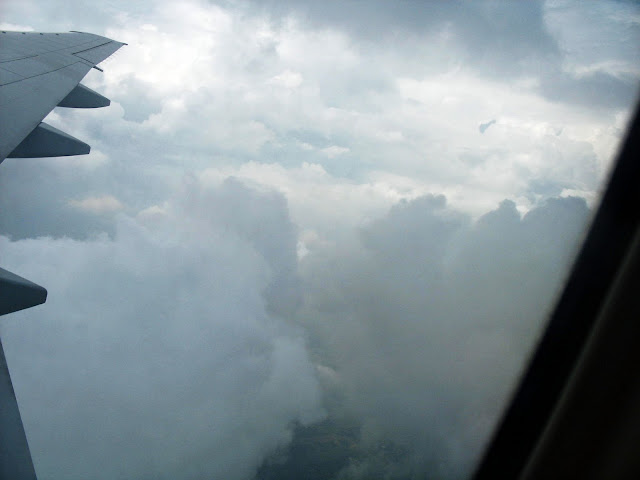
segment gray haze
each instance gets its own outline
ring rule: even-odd
[[[364,422],[362,441],[372,443],[392,439],[411,453],[404,465],[362,464],[352,464],[352,472],[383,475],[379,470],[439,478],[465,478],[484,444],[518,373],[536,339],[541,317],[548,311],[570,265],[589,213],[584,200],[576,198],[552,199],[521,217],[509,199],[474,223],[467,216],[447,206],[444,196],[428,196],[394,206],[388,214],[362,230],[358,244],[303,263],[306,299],[302,320],[309,331],[316,360],[329,369],[323,371],[326,391],[344,400],[335,402],[336,411],[351,413]]]

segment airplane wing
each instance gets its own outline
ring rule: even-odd
[[[76,155],[89,153],[90,148],[86,143],[41,122],[54,107],[94,108],[109,105],[109,100],[79,83],[89,71],[120,48],[124,44],[101,36],[79,32],[57,33],[19,32],[1,31],[0,39],[0,164],[5,158],[18,157],[42,157]]]
[[[99,63],[120,48],[124,44],[100,36],[80,32],[58,33],[18,32],[0,31],[0,164],[5,158],[46,157],[86,154],[90,151],[89,145],[41,121],[57,106],[76,108],[95,108],[109,105],[110,100],[79,83],[85,75]],[[8,478],[36,480],[36,475],[2,346],[0,341],[0,478]],[[44,303],[47,295],[46,289],[0,267],[0,316]]]
[[[110,105],[108,99],[80,83],[86,74],[99,63],[111,55],[124,44],[101,36],[80,32],[58,33],[20,32],[0,31],[0,164],[6,158],[45,157],[77,155],[90,153],[90,145],[41,121],[57,106],[76,108],[94,108]],[[46,290],[10,272],[0,269],[0,315],[43,303],[46,299]]]

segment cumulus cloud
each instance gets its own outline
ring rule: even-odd
[[[322,149],[322,152],[330,158],[334,158],[343,154],[349,152],[349,148],[335,145],[330,146]]]
[[[636,95],[639,71],[636,45],[640,37],[637,6],[627,2],[620,3],[602,2],[583,5],[578,2],[559,0],[522,4],[479,2],[461,8],[454,3],[417,6],[408,1],[395,4],[376,0],[364,9],[356,2],[327,1],[320,5],[312,1],[288,1],[268,2],[268,8],[259,2],[264,11],[277,19],[291,15],[314,27],[340,30],[366,45],[383,38],[387,44],[401,49],[407,37],[430,35],[430,47],[440,40],[457,64],[470,65],[484,76],[513,78],[530,75],[532,67],[539,69],[542,85],[539,91],[545,97],[562,102],[596,104],[605,107],[619,108],[632,103]],[[574,73],[595,69],[601,74],[585,79]]]
[[[82,210],[98,214],[118,211],[124,208],[123,204],[116,198],[110,195],[104,195],[106,196],[94,197],[89,197],[78,200],[70,200],[69,205]]]
[[[292,422],[308,423],[321,417],[319,389],[301,334],[278,315],[295,305],[296,236],[282,198],[275,193],[257,192],[231,180],[215,188],[207,188],[188,178],[184,187],[167,205],[163,215],[146,224],[125,215],[118,217],[114,238],[103,236],[87,241],[44,238],[13,241],[0,236],[3,266],[22,273],[48,287],[49,297],[46,307],[24,311],[2,324],[2,338],[39,478],[216,478],[249,479],[265,456],[289,440]]]
[[[301,85],[303,78],[299,73],[290,71],[291,70],[286,70],[278,75],[274,76],[270,81],[275,84],[280,85],[286,88],[295,88]]]
[[[311,332],[311,346],[318,362],[331,368],[333,381],[324,383],[330,392],[345,399],[333,407],[344,414],[345,410],[363,423],[361,444],[374,445],[392,441],[401,453],[394,457],[372,454],[356,460],[344,471],[344,478],[364,478],[375,473],[386,478],[466,478],[484,444],[531,349],[572,260],[589,214],[585,201],[574,197],[552,199],[521,217],[512,201],[504,200],[499,207],[473,222],[468,216],[448,206],[443,196],[427,196],[395,205],[386,216],[375,221],[361,231],[360,241],[351,247],[331,251],[323,258],[308,256],[302,260],[306,301],[301,320]]]
[[[83,28],[130,43],[107,63],[105,74],[89,73],[86,83],[114,100],[111,107],[94,112],[58,112],[51,123],[81,138],[109,156],[91,179],[69,186],[75,198],[95,196],[99,185],[113,185],[108,192],[136,210],[164,200],[183,172],[237,166],[252,162],[298,167],[306,163],[321,165],[333,178],[366,184],[373,170],[413,179],[426,191],[445,193],[451,203],[479,215],[505,197],[513,198],[521,210],[532,208],[539,199],[528,189],[529,177],[545,180],[560,169],[562,187],[592,192],[605,177],[621,131],[612,127],[625,104],[639,75],[634,74],[638,29],[629,6],[617,17],[615,8],[600,17],[606,26],[582,21],[595,15],[579,14],[572,4],[514,5],[498,13],[491,2],[480,2],[467,10],[449,6],[378,5],[347,17],[343,11],[359,8],[354,2],[346,6],[332,2],[320,8],[311,2],[255,5],[250,2],[208,2],[192,0],[175,5],[170,2],[150,2],[138,7],[121,1],[92,6],[69,3],[69,16],[54,22],[56,4],[8,3],[7,19],[17,24],[20,18],[30,18],[38,30]],[[499,114],[501,128],[490,135],[468,135],[481,123]],[[520,73],[508,75],[501,69],[483,67],[475,61],[509,65]],[[610,49],[606,40],[623,24],[625,34]],[[572,71],[602,65],[593,74],[577,76]],[[33,191],[11,192],[20,204]],[[547,131],[563,131],[561,139],[549,142]],[[367,38],[355,24],[379,33]],[[597,59],[587,56],[596,44],[591,38],[598,38]],[[586,108],[583,100],[593,97],[600,104]],[[613,56],[616,72],[604,67]],[[483,160],[470,168],[469,155]],[[11,173],[26,169],[30,165],[15,165]],[[596,88],[598,95],[579,93]],[[349,148],[348,156],[340,153],[337,148]],[[605,97],[619,99],[606,105]],[[567,23],[573,34],[560,28]]]
[[[417,6],[409,2],[402,2],[392,5],[382,0],[375,0],[365,9],[357,2],[344,2],[329,0],[321,5],[312,1],[288,1],[248,2],[263,8],[269,14],[276,18],[293,14],[314,27],[327,28],[337,28],[364,42],[374,42],[382,37],[386,42],[402,43],[401,33],[412,35],[435,31],[453,38],[458,42],[467,61],[474,61],[492,68],[500,67],[501,73],[519,68],[516,62],[524,57],[550,55],[557,53],[557,46],[545,27],[542,4],[512,5],[496,5],[489,2],[479,2],[464,9],[455,4],[448,3],[425,6]],[[479,53],[474,60],[472,52]]]

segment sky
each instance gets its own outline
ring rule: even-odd
[[[41,159],[6,159],[0,167],[0,265],[48,288],[47,304],[2,318],[0,332],[39,479],[161,478],[251,480],[262,463],[292,444],[296,424],[310,426],[327,419],[348,419],[359,424],[358,444],[371,453],[348,462],[334,478],[468,478],[554,303],[601,193],[637,96],[640,74],[640,6],[628,1],[465,2],[301,1],[1,1],[0,28],[54,32],[80,30],[128,43],[82,82],[111,99],[110,107],[86,111],[58,108],[45,121],[93,146],[88,156]],[[381,457],[373,446],[390,441],[404,452],[400,459]]]

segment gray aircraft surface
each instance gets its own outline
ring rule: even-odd
[[[9,158],[53,157],[88,154],[91,150],[89,145],[41,121],[57,106],[75,108],[96,108],[110,105],[109,99],[79,83],[92,68],[102,71],[97,65],[125,44],[100,36],[83,32],[51,33],[0,31],[0,163]],[[0,479],[35,479],[36,475],[3,350],[0,341]],[[46,289],[0,267],[0,316],[44,303],[47,296]]]

